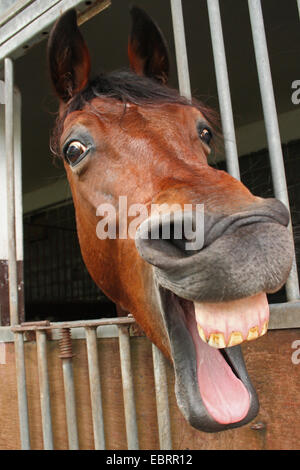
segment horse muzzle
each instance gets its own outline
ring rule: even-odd
[[[149,218],[140,225],[136,234],[136,246],[142,258],[154,266],[155,276],[159,284],[184,299],[202,302],[212,302],[236,300],[263,292],[271,293],[277,291],[285,282],[290,271],[293,255],[293,246],[291,234],[287,229],[289,214],[284,205],[275,199],[268,199],[258,206],[229,216],[216,215],[204,212],[197,227],[195,213],[182,211],[173,215],[165,214],[157,214],[154,221]],[[175,228],[182,225],[181,238],[174,236]],[[185,238],[184,225],[189,227],[189,239]],[[161,236],[165,233],[170,234],[169,238]],[[171,225],[170,229],[165,228],[167,224]]]

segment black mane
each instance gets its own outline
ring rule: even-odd
[[[101,74],[89,82],[87,86],[70,102],[70,111],[78,110],[82,109],[85,103],[90,101],[94,98],[104,96],[110,98],[115,99],[124,103],[128,102],[139,105],[169,103],[191,104],[185,98],[179,95],[177,90],[171,88],[163,85],[152,79],[138,75],[129,71],[124,70],[108,73],[110,74]]]

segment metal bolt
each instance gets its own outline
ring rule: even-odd
[[[253,423],[255,424],[251,425],[251,429],[256,430],[264,430],[266,428],[266,424],[262,422],[256,422],[258,423]]]
[[[62,359],[68,359],[73,357],[74,355],[72,351],[71,328],[62,328],[61,331],[61,336],[59,340],[59,350],[60,352],[59,357]]]

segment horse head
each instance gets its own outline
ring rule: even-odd
[[[189,101],[167,86],[169,63],[166,43],[158,27],[143,11],[135,7],[131,10],[133,22],[128,48],[131,71],[121,71],[90,77],[90,59],[87,46],[78,28],[75,10],[68,11],[57,21],[50,35],[48,47],[49,67],[53,84],[60,101],[59,113],[54,134],[54,145],[64,164],[74,200],[78,235],[83,258],[91,276],[104,293],[123,309],[132,313],[147,335],[173,363],[176,382],[175,388],[178,405],[189,423],[200,430],[213,432],[242,425],[253,419],[258,410],[258,399],[247,373],[239,343],[261,337],[267,330],[269,312],[266,294],[277,291],[285,282],[290,270],[293,254],[288,211],[279,200],[256,197],[243,184],[226,173],[210,167],[206,161],[214,141],[215,127],[214,112],[196,100]]]

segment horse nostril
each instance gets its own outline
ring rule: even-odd
[[[144,221],[137,230],[135,239],[137,248],[142,257],[152,264],[157,265],[165,259],[175,258],[180,259],[185,258],[194,254],[202,249],[204,241],[204,227],[202,213],[196,214],[195,212],[179,211],[174,213],[155,214]]]

